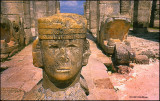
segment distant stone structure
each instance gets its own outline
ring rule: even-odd
[[[25,38],[24,25],[23,27],[24,21],[24,14],[23,1],[8,1],[2,0],[1,3],[1,15],[2,15],[10,20],[13,25],[14,30],[16,34],[16,36],[15,36],[18,41],[21,47],[22,45],[22,48],[25,44]]]
[[[95,0],[97,1],[91,1],[87,0],[85,4],[84,5],[84,12],[86,19],[87,17],[88,24],[88,28],[95,38],[99,39],[99,36],[98,36],[102,25],[101,25],[107,18],[112,17],[118,17],[123,16],[123,17],[131,19],[131,23],[133,26],[133,30],[135,33],[142,32],[147,32],[147,29],[150,23],[152,24],[149,26],[153,27],[153,23],[155,27],[159,25],[158,21],[159,17],[159,1],[155,0],[154,1],[142,0],[133,0],[135,1],[129,0],[110,1],[101,1]],[[151,10],[153,10],[152,13],[151,15]]]
[[[60,5],[58,0],[54,1],[47,1],[49,0],[43,1],[16,1],[12,0],[6,1],[7,0],[2,0],[1,3],[1,29],[2,27],[1,33],[3,33],[1,36],[1,41],[3,45],[2,46],[9,44],[11,40],[12,42],[13,40],[16,45],[17,46],[12,49],[8,48],[2,49],[1,54],[4,54],[0,56],[2,56],[1,59],[4,59],[8,57],[9,56],[14,55],[12,54],[19,50],[20,50],[26,45],[33,41],[33,36],[37,36],[38,35],[37,31],[37,19],[41,17],[44,17],[52,15],[58,13],[56,12],[60,12],[59,9],[60,9]],[[16,48],[16,51],[12,52],[12,50],[15,50]],[[32,28],[36,29],[35,31],[33,30],[32,29]],[[5,47],[9,47],[11,46],[7,46]],[[11,53],[10,55],[7,53]],[[4,55],[5,52],[6,55]],[[8,42],[9,42],[9,43],[5,43]]]
[[[87,22],[85,18],[84,17],[77,14],[65,13],[60,13],[52,16],[46,17],[45,17],[38,19],[38,39],[35,40],[33,44],[33,53],[32,51],[33,58],[33,62],[34,66],[43,68],[43,80],[37,85],[29,92],[25,95],[24,100],[85,100],[87,99],[86,95],[88,92],[86,84],[84,83],[85,81],[81,76],[81,67],[87,65],[89,56],[90,55],[89,44],[87,40],[86,41]],[[80,82],[83,81],[83,83]]]
[[[30,1],[24,1],[23,5],[24,11],[24,25],[25,39],[25,45],[28,45],[32,40],[31,26],[31,21],[30,8]]]
[[[130,19],[125,18],[121,17],[110,17],[112,18],[107,18],[105,22],[102,22],[102,24],[98,41],[100,45],[104,51],[106,53],[112,55],[114,66],[119,69],[122,69],[124,70],[120,71],[122,70],[119,70],[119,72],[123,72],[123,71],[127,72],[129,72],[128,69],[129,71],[128,67],[130,63],[134,62],[135,58],[135,53],[132,48],[131,49],[130,43],[127,39],[128,33],[130,26]]]
[[[13,55],[14,53],[18,51],[18,50],[21,46],[20,47],[21,43],[21,40],[18,40],[19,36],[20,36],[19,33],[16,33],[10,20],[5,17],[1,16],[1,20],[0,24],[1,30],[1,38],[0,36],[1,40],[1,49],[0,47],[1,55],[1,61],[4,59],[8,58],[8,57]]]
[[[123,64],[127,64],[131,61],[133,61],[137,63],[141,63],[148,64],[149,59],[145,57],[147,56],[143,56],[143,58],[138,58],[141,56],[135,56],[135,55],[130,46],[130,43],[126,40],[130,26],[131,25],[133,25],[133,31],[135,34],[148,33],[147,27],[148,28],[150,24],[150,27],[159,27],[159,1],[155,0],[148,1],[148,0],[132,0],[106,1],[101,1],[95,0],[97,1],[91,1],[87,0],[85,4],[84,5],[84,12],[86,19],[87,17],[88,25],[88,32],[90,32],[95,38],[98,44],[103,49],[105,53],[106,53],[116,57],[114,57],[115,61],[114,60],[115,64],[119,65]],[[120,66],[118,66],[122,69],[124,68]],[[126,71],[128,70],[127,68]]]
[[[134,7],[133,22],[133,31],[136,33],[144,33],[148,32],[147,29],[149,27],[149,23],[151,14],[152,1],[145,0],[141,1],[143,0],[138,0],[134,2]]]
[[[89,28],[95,38],[97,37],[97,34],[95,33],[98,33],[99,24],[98,23],[98,19],[99,15],[98,17],[99,12],[98,7],[99,6],[98,3],[100,1],[90,1],[89,4],[90,9],[89,10]]]
[[[100,31],[100,36],[99,34],[100,38],[98,40],[99,43],[105,52],[109,54],[113,54],[116,43],[123,42],[127,39],[128,33],[130,26],[130,20],[125,18],[113,17],[111,18],[106,19],[106,20],[103,25],[102,27],[101,25],[102,29]]]
[[[42,17],[45,17],[50,16],[59,12],[60,6],[59,5],[59,1],[58,0],[52,1],[44,0],[46,1],[31,1],[33,2],[33,6],[31,6],[35,8],[33,8],[34,10],[34,15],[35,19],[34,17],[35,21],[35,36],[39,35],[38,34],[38,21],[37,20]]]
[[[150,20],[150,27],[159,27],[159,8],[160,4],[159,0],[153,0],[152,5],[151,15]]]

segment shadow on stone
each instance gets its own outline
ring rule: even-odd
[[[130,35],[141,38],[153,41],[158,42],[159,42],[159,37],[160,39],[159,32],[153,32],[143,33],[139,33],[141,32],[134,33],[132,29],[131,31],[130,29],[129,34]]]

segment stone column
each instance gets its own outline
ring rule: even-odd
[[[120,13],[126,15],[124,14],[128,14],[130,10],[130,5],[131,3],[130,2],[132,1],[128,0],[127,1],[125,0],[120,0]]]
[[[24,1],[24,6],[23,4],[24,8],[24,24],[25,38],[25,44],[28,45],[32,40],[31,26],[31,22],[30,9],[30,1]]]
[[[31,28],[32,36],[36,36],[35,31],[35,1],[30,1],[30,9],[31,23]]]
[[[120,14],[124,16],[124,17],[131,18],[131,1],[129,0],[120,0]]]
[[[38,33],[38,20],[37,22],[38,18],[47,17],[47,11],[48,13],[47,8],[47,1],[35,1],[35,34],[37,37]]]
[[[35,13],[34,15],[35,11],[35,3],[34,2],[36,1],[30,1],[30,9],[31,21],[31,26],[32,28],[35,27],[35,18],[34,20],[35,17]]]
[[[86,19],[86,3],[85,1],[83,5],[84,9],[84,16]]]
[[[153,0],[152,5],[151,15],[150,20],[150,27],[159,27],[159,1],[155,0]]]
[[[17,43],[18,43],[21,48],[20,49],[24,46],[24,34],[25,36],[24,27],[24,23],[23,25],[24,17],[24,12],[23,5],[23,1],[8,1],[2,0],[1,3],[1,12],[3,16],[7,18],[12,22],[15,33],[14,38]]]
[[[155,13],[153,14],[155,14],[154,23],[154,27],[160,27],[159,21],[159,17],[160,13],[159,15],[160,9],[160,1],[158,0],[157,0],[156,5]]]
[[[130,14],[131,18],[131,23],[133,26],[133,19],[134,15],[133,17],[134,13],[134,0],[131,0],[130,4],[131,2],[130,12],[131,16]]]
[[[88,30],[89,28],[89,0],[86,0],[86,13],[87,25]]]
[[[99,7],[100,11],[100,16],[99,27],[101,23],[101,21],[105,21],[108,17],[111,17],[120,15],[120,2],[118,1],[100,1]]]
[[[151,12],[151,7],[152,1],[145,0],[141,1],[143,0],[135,0],[134,3],[134,13],[133,18],[134,16],[133,21],[133,30],[136,34],[136,32],[140,33],[144,33],[148,32],[147,29],[147,28],[149,24]]]
[[[55,8],[56,6],[56,12],[54,13],[60,13],[60,4],[59,0],[54,1],[56,2]]]
[[[90,20],[89,23],[89,28],[95,38],[97,38],[97,32],[98,28],[97,30],[98,22],[99,19],[98,18],[98,15],[99,17],[97,8],[98,4],[98,1],[90,1],[89,12],[90,12],[89,19]]]
[[[48,16],[53,16],[51,15],[56,14],[56,1],[48,1]]]

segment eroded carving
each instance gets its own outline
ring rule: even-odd
[[[25,99],[42,100],[83,100],[87,99],[84,91],[82,90],[88,90],[88,88],[84,84],[84,78],[80,80],[81,70],[82,66],[83,66],[87,65],[89,54],[90,56],[89,44],[87,40],[86,39],[86,19],[79,15],[75,14],[64,13],[60,13],[49,17],[44,18],[40,18],[38,21],[39,30],[41,30],[41,33],[39,33],[39,38],[34,41],[33,46],[33,64],[37,67],[41,67],[43,70],[43,78],[42,82],[23,98]],[[53,31],[54,32],[46,34],[48,33],[42,31],[44,28],[44,30],[48,29]],[[78,30],[83,30],[78,33],[74,33],[71,29]],[[53,27],[52,24],[56,26],[56,24],[62,26],[61,28],[58,27]],[[62,30],[68,30],[68,32],[66,33],[61,33]],[[40,36],[45,36],[43,35],[48,35],[48,37],[42,37]],[[55,31],[57,32],[55,33],[54,34],[55,29],[60,29]],[[47,22],[51,24],[48,26]],[[52,37],[56,35],[58,37]],[[80,81],[83,81],[83,83],[80,83]],[[88,93],[88,91],[85,92]],[[43,25],[44,27],[41,26]],[[65,36],[67,37],[62,37]]]

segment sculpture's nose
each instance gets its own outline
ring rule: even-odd
[[[60,62],[65,63],[69,61],[69,60],[68,56],[64,48],[61,48],[60,51],[59,57],[59,61],[62,61]]]

